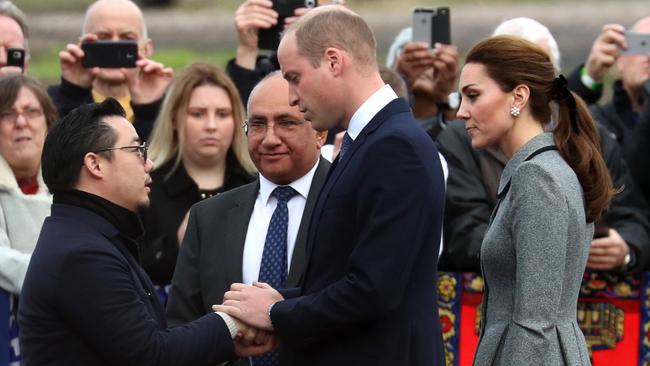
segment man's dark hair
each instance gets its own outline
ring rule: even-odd
[[[100,103],[93,103],[81,106],[72,111],[50,130],[45,140],[42,157],[42,176],[51,193],[55,193],[74,189],[78,181],[83,163],[84,157],[87,153],[107,148],[113,147],[117,140],[117,132],[104,121],[104,117],[113,116],[120,116],[125,117],[125,111],[115,99],[109,98]],[[112,156],[110,150],[107,154],[109,160]]]

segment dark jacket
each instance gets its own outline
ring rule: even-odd
[[[132,239],[134,231],[128,227],[138,220],[136,215],[99,197],[81,192],[75,200],[56,201],[52,206],[52,215],[45,220],[38,243],[32,257],[24,284],[19,306],[20,345],[25,366],[36,365],[214,365],[234,357],[232,340],[225,322],[217,315],[212,313],[184,326],[168,329],[163,310],[150,281],[137,262],[137,245]]]
[[[272,51],[269,55],[261,56],[257,56],[256,65],[254,70],[244,68],[236,64],[235,59],[229,60],[226,66],[226,71],[227,73],[233,81],[239,92],[241,98],[244,105],[247,105],[249,96],[252,90],[258,82],[262,80],[265,76],[272,72],[280,69],[276,53]]]
[[[408,104],[401,98],[397,98],[384,107],[363,129],[342,160],[334,162],[314,208],[307,243],[307,266],[300,296],[276,303],[271,310],[271,318],[280,342],[294,353],[295,365],[372,365],[376,366],[399,365],[444,365],[444,350],[437,307],[437,273],[436,269],[444,202],[444,179],[436,148],[431,140],[413,118]]]
[[[223,302],[224,293],[229,290],[232,283],[242,282],[242,272],[244,249],[248,227],[259,191],[259,179],[253,182],[196,204],[192,208],[184,243],[179,255],[178,264],[173,279],[167,309],[167,317],[172,326],[189,322],[211,312],[211,305]],[[326,178],[330,163],[321,157],[314,175],[305,205],[294,248],[290,268],[287,279],[287,286],[292,287],[298,286],[303,276],[305,265],[305,250],[308,226],[317,197]],[[236,365],[248,365],[248,360],[242,360]],[[283,351],[280,356],[283,361],[286,356]]]
[[[74,109],[84,104],[92,103],[93,101],[91,89],[86,89],[71,83],[61,77],[61,83],[58,85],[53,85],[48,87],[47,91],[57,108],[59,117],[62,118]],[[151,132],[162,102],[162,98],[152,103],[139,105],[131,103],[135,119],[133,123],[138,135],[143,141],[147,140]]]
[[[631,101],[620,80],[614,84],[614,93],[612,101],[604,106],[596,105],[591,108],[594,118],[608,129],[621,147],[624,156],[629,165],[634,179],[643,192],[646,201],[650,203],[650,167],[647,160],[650,155],[650,80],[645,83],[643,98],[645,98],[644,109],[642,113],[636,112],[633,108]]]
[[[143,267],[152,280],[157,285],[166,285],[170,283],[173,275],[178,254],[178,246],[177,231],[184,217],[192,205],[211,195],[218,194],[251,182],[254,178],[246,173],[231,153],[228,154],[226,173],[223,186],[217,190],[206,193],[200,192],[198,186],[188,174],[181,161],[176,169],[172,171],[174,164],[173,160],[154,170],[151,174],[152,180],[149,207],[141,211],[141,215],[145,230],[145,235],[140,240]]]
[[[444,232],[444,245],[440,265],[440,270],[480,272],[479,252],[491,213],[496,203],[496,192],[495,188],[506,161],[504,156],[494,149],[476,150],[471,147],[471,142],[462,121],[453,121],[439,135],[437,141],[439,149],[446,159],[449,167],[449,177],[447,181],[447,190]],[[650,259],[650,226],[647,219],[648,208],[640,194],[637,186],[631,178],[626,164],[622,157],[619,147],[603,127],[599,127],[601,146],[605,161],[615,186],[625,189],[615,197],[610,208],[603,216],[602,220],[617,231],[634,251],[636,263],[629,271],[634,272],[644,270]]]

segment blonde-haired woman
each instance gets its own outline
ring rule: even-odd
[[[142,242],[142,264],[156,285],[165,285],[169,283],[173,274],[179,247],[183,237],[190,207],[198,201],[250,182],[254,179],[255,168],[249,156],[243,129],[244,108],[236,88],[230,78],[217,66],[202,62],[195,62],[186,67],[175,79],[168,90],[150,139],[149,155],[157,168],[152,172],[152,181],[150,197],[151,205],[141,213],[146,232]]]

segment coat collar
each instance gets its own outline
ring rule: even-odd
[[[554,135],[550,132],[544,132],[546,133],[541,133],[533,138],[521,147],[512,157],[507,163],[502,173],[498,190],[498,196],[500,196],[514,173],[525,160],[532,154],[539,149],[548,146],[555,146]]]
[[[18,185],[16,178],[7,161],[0,154],[0,190],[13,191],[22,193]],[[43,180],[40,168],[37,176],[38,186],[38,191],[37,195],[47,194],[49,197],[49,193]]]

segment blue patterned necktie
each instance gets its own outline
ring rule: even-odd
[[[287,202],[298,193],[291,186],[280,186],[275,188],[271,195],[277,198],[277,205],[272,215],[269,225],[266,237],[262,258],[258,280],[261,282],[265,282],[276,289],[284,288],[286,284],[287,274],[287,245],[288,211]],[[279,352],[275,351],[251,359],[253,366],[275,366],[279,365]]]
[[[352,145],[354,141],[349,135],[346,131],[340,148],[339,157],[339,161],[341,161],[342,160],[344,156]]]

